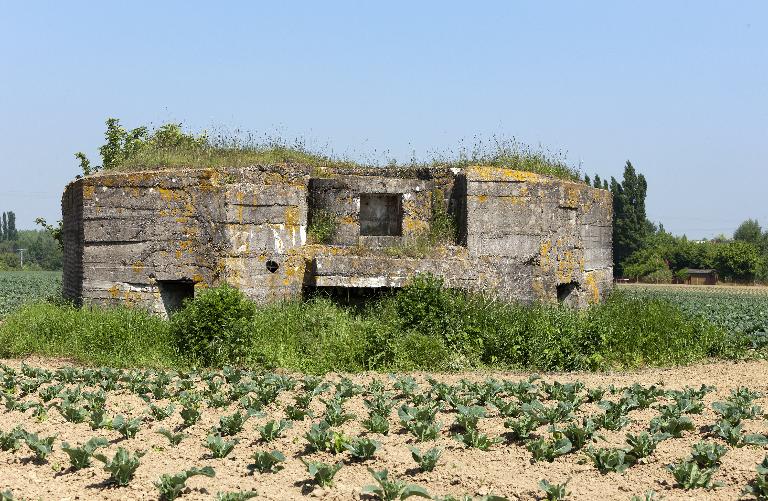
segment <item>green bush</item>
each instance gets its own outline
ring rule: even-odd
[[[173,335],[179,357],[204,366],[219,366],[229,364],[242,364],[245,360],[250,333],[251,320],[254,314],[254,304],[248,300],[242,292],[230,286],[224,286],[203,290],[194,300],[185,302],[182,308],[173,315],[170,322],[170,329]]]
[[[483,334],[478,327],[477,318],[474,314],[482,314],[480,308],[482,301],[476,300],[462,292],[445,288],[442,280],[429,274],[415,276],[410,284],[390,298],[392,309],[385,308],[382,312],[393,311],[396,317],[388,321],[397,321],[401,330],[405,332],[414,331],[424,336],[442,340],[447,348],[456,353],[461,353],[476,362],[482,349]]]

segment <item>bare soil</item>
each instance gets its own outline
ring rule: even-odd
[[[36,462],[25,444],[17,452],[0,452],[0,491],[10,489],[17,499],[157,499],[159,493],[152,483],[165,473],[175,473],[194,466],[212,466],[216,472],[215,478],[192,477],[181,499],[211,499],[219,492],[258,490],[260,499],[285,500],[311,497],[332,500],[360,499],[362,487],[375,483],[366,468],[388,469],[391,475],[426,488],[432,495],[479,496],[491,493],[513,499],[540,499],[542,494],[537,485],[542,478],[558,484],[568,480],[569,500],[629,499],[650,490],[667,499],[736,500],[755,473],[755,466],[763,460],[767,451],[755,446],[729,448],[715,477],[724,485],[715,489],[686,491],[676,486],[666,466],[687,457],[692,444],[703,439],[724,443],[710,436],[707,428],[717,421],[711,402],[724,399],[739,385],[768,394],[768,361],[752,361],[736,363],[717,362],[672,369],[653,369],[630,373],[577,373],[544,375],[544,381],[581,381],[590,386],[664,385],[668,390],[711,385],[717,388],[703,399],[706,407],[702,415],[691,415],[697,430],[662,442],[650,457],[622,473],[600,474],[582,452],[573,452],[549,462],[532,462],[531,454],[523,445],[505,440],[486,451],[468,448],[451,436],[449,429],[455,413],[442,411],[438,419],[445,423],[436,442],[416,443],[413,435],[402,429],[395,409],[390,416],[390,433],[386,436],[367,433],[360,422],[368,415],[361,396],[350,397],[344,408],[358,417],[338,427],[348,436],[369,436],[382,443],[375,459],[355,463],[348,454],[307,453],[304,435],[322,416],[325,408],[317,396],[310,407],[318,417],[295,422],[284,436],[269,444],[260,443],[256,426],[285,416],[283,406],[293,402],[293,392],[286,392],[260,416],[253,416],[237,436],[239,442],[227,459],[212,459],[202,441],[221,416],[236,411],[236,405],[220,409],[202,408],[202,420],[185,431],[192,435],[174,448],[155,430],[180,426],[179,406],[170,418],[158,423],[148,417],[147,403],[125,389],[108,393],[107,409],[110,414],[146,417],[136,438],[124,439],[115,430],[92,430],[88,423],[69,423],[53,408],[45,420],[39,421],[28,412],[8,411],[0,406],[0,432],[19,425],[42,436],[57,435],[54,451],[45,462]],[[146,453],[129,487],[114,487],[108,483],[108,475],[97,461],[90,467],[77,471],[70,470],[68,457],[61,449],[61,442],[82,443],[97,435],[110,439],[110,445],[101,451],[110,458],[118,446]],[[600,447],[624,447],[626,433],[641,433],[659,411],[652,408],[630,412],[631,425],[619,432],[602,432],[606,441],[595,444]],[[529,377],[526,373],[475,372],[460,374],[410,374],[427,390],[426,376],[452,385],[463,379],[482,382],[488,378],[519,380]],[[322,488],[312,485],[301,458],[329,462],[345,461],[332,487]],[[286,455],[285,468],[277,473],[255,473],[248,469],[254,451],[277,449]],[[436,469],[428,473],[419,472],[408,448],[415,445],[423,450],[435,445],[445,449]],[[480,423],[480,430],[495,438],[507,432],[500,417],[492,410]],[[382,380],[391,390],[392,379],[382,374],[349,375],[356,384],[367,385],[374,379]],[[743,421],[746,432],[768,434],[768,421],[762,418]],[[67,362],[33,358],[23,361],[37,368],[56,369]],[[582,405],[577,415],[597,414],[603,411],[594,403]],[[4,360],[0,362],[19,370],[21,360]],[[760,397],[756,403],[768,410],[768,397]],[[338,381],[341,375],[327,375],[327,380]]]

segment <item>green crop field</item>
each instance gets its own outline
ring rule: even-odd
[[[763,409],[766,361],[710,365],[678,372],[544,377],[493,373],[472,374],[328,375],[322,377],[227,368],[210,371],[178,371],[42,365],[0,360],[0,380],[4,396],[0,421],[0,499],[132,499],[245,500],[258,495],[262,499],[303,500],[311,498],[394,501],[412,497],[446,501],[503,501],[515,499],[611,499],[630,500],[691,499],[765,499],[768,494],[768,426]]]
[[[0,319],[1,319],[24,303],[58,295],[61,289],[61,271],[11,271],[9,272],[0,272]]]
[[[752,293],[745,293],[743,288],[712,287],[708,289],[701,287],[696,288],[676,287],[662,287],[622,286],[621,290],[633,297],[662,299],[667,300],[681,308],[684,312],[701,316],[715,324],[724,328],[729,331],[768,336],[768,294],[760,293],[766,288],[758,288]]]

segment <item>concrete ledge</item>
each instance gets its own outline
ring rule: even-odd
[[[350,287],[403,287],[414,275],[429,273],[442,277],[448,282],[455,280],[474,282],[480,277],[475,265],[465,259],[455,258],[423,258],[397,258],[385,256],[337,256],[316,256],[313,263],[314,285],[319,286]]]

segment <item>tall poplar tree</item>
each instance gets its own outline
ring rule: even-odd
[[[6,212],[2,212],[2,222],[0,228],[0,236],[1,236],[0,240],[8,240],[8,228],[7,217]]]
[[[12,210],[7,213],[8,224],[6,234],[6,239],[10,241],[16,241],[18,238],[18,232],[16,228],[15,214]]]
[[[624,170],[622,182],[618,182],[615,178],[611,178],[610,189],[613,199],[613,244],[614,272],[616,276],[621,276],[623,272],[623,264],[626,258],[643,246],[648,235],[650,228],[646,215],[645,202],[647,190],[647,184],[643,175],[636,172],[630,161],[627,161]]]

